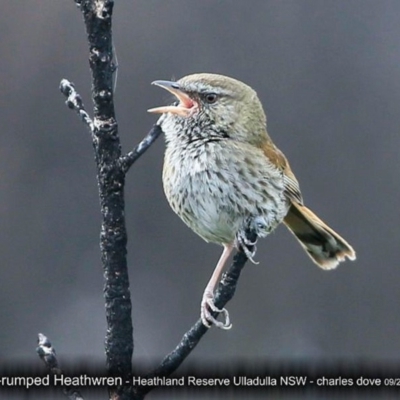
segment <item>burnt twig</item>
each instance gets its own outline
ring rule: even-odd
[[[126,173],[136,160],[145,153],[148,149],[155,141],[159,137],[162,132],[161,127],[156,124],[152,128],[142,141],[130,152],[120,158],[120,163],[122,170]]]
[[[36,350],[39,356],[46,366],[46,367],[51,373],[55,375],[60,375],[64,373],[59,367],[58,361],[56,355],[55,349],[52,347],[51,343],[47,337],[44,334],[40,333],[38,335],[38,346]],[[80,392],[68,386],[64,386],[62,389],[63,393],[71,400],[84,400],[84,399]]]
[[[203,325],[200,318],[183,336],[180,342],[173,351],[168,354],[162,361],[159,366],[148,374],[145,378],[162,377],[168,377],[179,368],[179,367],[199,342],[203,336],[209,329]],[[239,249],[234,256],[232,264],[226,272],[218,286],[215,297],[215,304],[218,308],[222,309],[234,296],[240,275],[243,268],[248,259],[244,252]],[[139,400],[155,387],[149,386],[144,386],[136,389]],[[254,232],[248,230],[247,235],[249,241],[255,243],[257,237]],[[213,317],[216,317],[216,312]]]

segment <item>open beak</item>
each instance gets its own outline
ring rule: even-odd
[[[149,109],[148,112],[153,113],[170,113],[185,117],[187,117],[192,109],[196,106],[196,103],[182,90],[177,82],[159,80],[152,82],[152,84],[163,88],[167,90],[175,96],[176,96],[179,101],[179,104],[175,106],[174,105],[168,106],[163,106]]]

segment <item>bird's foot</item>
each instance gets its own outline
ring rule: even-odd
[[[201,306],[201,318],[203,325],[209,328],[213,325],[221,329],[227,330],[231,329],[232,325],[230,322],[229,314],[225,307],[221,309],[215,306],[214,301],[214,294],[211,292],[206,290],[203,295]],[[224,322],[219,321],[213,317],[212,312],[223,313],[224,317]]]
[[[254,264],[259,264],[259,262],[256,262],[253,257],[255,256],[257,249],[256,244],[257,240],[253,241],[249,240],[246,235],[246,231],[244,228],[237,233],[236,238],[236,243],[238,248],[240,246],[242,250],[245,254],[248,259]]]

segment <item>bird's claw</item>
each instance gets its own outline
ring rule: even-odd
[[[253,242],[247,238],[245,230],[240,230],[237,234],[236,238],[237,244],[239,244],[242,250],[245,254],[248,259],[254,264],[259,264],[259,262],[255,261],[253,257],[255,256],[257,249],[256,245],[257,239]],[[248,249],[251,247],[252,251]]]
[[[219,309],[214,303],[214,296],[212,292],[205,292],[202,299],[201,306],[201,318],[203,325],[209,328],[213,325],[221,329],[227,330],[231,329],[232,325],[230,322],[229,314],[226,308]],[[224,322],[219,321],[213,317],[212,312],[223,313],[224,317]]]

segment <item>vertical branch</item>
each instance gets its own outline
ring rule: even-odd
[[[113,0],[75,0],[83,13],[89,44],[89,62],[92,75],[92,96],[94,111],[92,137],[97,167],[97,174],[102,220],[100,239],[101,256],[104,272],[104,290],[107,325],[105,344],[108,371],[111,375],[120,376],[127,380],[132,376],[133,331],[131,313],[131,303],[126,255],[126,248],[127,238],[124,213],[124,187],[125,175],[119,165],[121,150],[117,123],[114,110],[112,80],[115,67],[113,60],[112,32],[111,27],[113,4]],[[129,398],[129,387],[116,389],[115,395],[120,399]]]
[[[113,0],[73,0],[83,13],[89,45],[89,62],[92,75],[92,96],[94,111],[93,119],[91,119],[83,104],[81,97],[69,80],[63,79],[60,84],[60,89],[66,98],[66,105],[75,111],[90,131],[94,150],[97,169],[97,176],[102,220],[100,238],[100,246],[104,275],[104,291],[107,326],[107,330],[105,342],[106,362],[108,373],[113,376],[121,377],[123,382],[122,387],[110,388],[110,397],[114,400],[127,400],[136,397],[131,386],[133,343],[133,330],[131,314],[132,309],[126,256],[127,232],[126,234],[124,194],[125,175],[136,160],[144,154],[161,134],[163,130],[156,124],[134,149],[125,155],[121,155],[121,149],[114,109],[112,85],[114,69],[111,21],[113,6]]]

